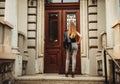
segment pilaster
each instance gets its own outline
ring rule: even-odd
[[[81,42],[81,73],[84,74],[89,74],[89,65],[88,52],[88,27],[87,23],[88,25],[87,20],[88,22],[87,13],[88,13],[87,10],[87,0],[80,0],[80,33],[81,33],[83,38]]]
[[[38,22],[37,26],[38,28],[37,33],[38,31],[37,35],[38,33],[38,37],[37,40],[38,38],[37,43],[38,47],[36,48],[39,50],[38,55],[38,63],[39,67],[37,68],[39,68],[39,72],[42,73],[44,72],[44,9],[45,11],[44,6],[44,0],[38,0],[38,10],[37,8],[38,12],[37,11],[38,15],[38,19],[37,20]]]
[[[97,67],[96,58],[98,46],[98,35],[97,37],[98,31],[98,27],[97,29],[98,21],[97,17],[98,15],[97,16],[98,9],[97,11],[98,5],[96,0],[93,4],[93,1],[92,0],[88,0],[88,37],[89,41],[88,42],[89,46],[88,44],[89,48],[89,58],[88,56],[89,60],[89,74],[94,75],[98,74],[97,73],[97,68],[96,70]]]

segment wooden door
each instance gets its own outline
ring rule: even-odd
[[[61,43],[61,35],[62,37],[61,33],[61,29],[62,31],[61,26],[61,10],[48,10],[50,11],[45,11],[45,59],[44,57],[45,61],[44,63],[45,65],[44,67],[45,73],[59,73],[61,64],[61,46],[62,48]]]
[[[68,29],[68,24],[69,26],[70,21],[74,22],[74,24],[75,24],[78,31],[80,31],[80,19],[79,14],[80,16],[79,9],[76,10],[63,10],[63,18],[64,16],[63,20],[63,24],[62,22],[63,26],[63,30],[61,31],[63,31],[62,36],[64,32],[66,29]],[[81,72],[81,65],[80,52],[80,44],[79,46],[79,50],[78,51],[76,61],[77,59],[76,67],[76,71],[74,71],[78,74],[82,73]],[[64,50],[61,52],[63,52],[62,55],[63,60],[62,58],[63,62],[62,68],[63,70],[62,71],[64,74],[65,70],[65,64],[66,54]],[[69,73],[71,73],[72,69],[71,71],[72,65],[72,61],[70,57],[70,64]]]
[[[45,59],[44,57],[45,61],[44,66],[45,73],[64,73],[65,71],[65,58],[66,60],[65,50],[63,50],[62,42],[63,38],[63,34],[65,30],[67,27],[67,26],[71,20],[75,22],[78,32],[80,28],[80,25],[79,10],[46,10],[45,13]],[[78,52],[79,50],[77,57],[77,64],[76,73],[81,73],[81,66],[80,51],[80,47],[79,45],[79,48]],[[72,60],[70,63],[70,70],[69,70],[71,73],[71,66]]]

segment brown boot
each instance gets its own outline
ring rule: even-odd
[[[75,76],[73,71],[72,74],[72,78],[76,77]]]
[[[68,73],[65,73],[65,77],[68,77]]]

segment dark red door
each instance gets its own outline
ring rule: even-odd
[[[45,65],[44,68],[46,73],[58,73],[60,72],[61,60],[61,48],[62,50],[61,41],[61,36],[62,38],[61,31],[62,30],[61,27],[62,29],[61,24],[61,10],[48,10],[50,11],[46,11],[45,14],[45,59],[44,57],[45,61],[45,63],[44,61]]]
[[[78,8],[77,10],[63,10],[63,18],[64,16],[63,20],[63,24],[62,22],[63,26],[63,30],[61,31],[63,31],[62,36],[65,30],[66,29],[67,29],[70,22],[71,21],[75,23],[73,24],[75,24],[78,31],[80,31],[80,19],[79,15],[80,15]],[[79,44],[79,48],[76,60],[77,60],[77,61],[76,65],[77,63],[76,68],[76,73],[80,74],[81,72],[81,65],[80,52],[80,46]],[[64,74],[65,70],[65,64],[66,54],[64,50],[62,52],[62,61],[63,59],[62,71]],[[70,74],[72,70],[71,69],[72,65],[72,61],[70,57],[70,65],[69,72]]]
[[[63,33],[67,27],[67,26],[71,20],[75,23],[78,31],[80,30],[80,19],[79,14],[80,16],[79,9],[75,10],[66,10],[62,9],[64,10],[46,10],[45,13],[45,50],[44,67],[44,72],[47,73],[64,73],[65,71],[65,60],[66,56],[65,55],[65,51],[63,50],[62,41],[63,37]],[[77,64],[76,73],[81,73],[81,67],[80,50],[80,45],[79,47],[79,51],[77,57]],[[70,62],[70,72],[71,70],[71,63],[73,62]]]

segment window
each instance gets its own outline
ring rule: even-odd
[[[59,0],[46,0],[47,3],[61,3],[63,1]]]
[[[44,2],[49,3],[70,3],[75,2],[79,2],[79,0],[47,0]]]
[[[49,22],[48,26],[49,24],[48,29],[49,30],[48,33],[49,42],[53,43],[58,42],[58,13],[49,13]]]
[[[63,2],[79,2],[79,0],[63,0]]]
[[[66,18],[67,16],[66,20],[67,24],[66,22],[67,27],[66,27],[68,30],[68,25],[69,25],[71,21],[76,25],[76,13],[67,13]]]

